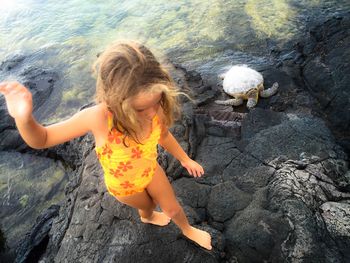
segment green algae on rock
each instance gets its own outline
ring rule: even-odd
[[[60,162],[56,162],[47,158],[12,152],[1,152],[0,159],[0,194],[3,198],[0,204],[0,216],[2,223],[2,229],[7,238],[8,244],[11,248],[19,241],[17,236],[22,236],[29,231],[38,214],[43,210],[47,208],[52,204],[56,204],[64,198],[63,189],[67,181],[66,172]],[[8,162],[9,158],[13,161]]]

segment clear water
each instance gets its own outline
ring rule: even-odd
[[[144,42],[160,55],[173,54],[178,61],[186,61],[194,59],[210,60],[226,49],[231,49],[239,51],[261,53],[266,49],[266,39],[271,39],[281,44],[303,32],[307,21],[325,13],[335,13],[339,10],[350,9],[348,0],[333,1],[311,0],[306,1],[286,0],[214,0],[210,1],[194,0],[175,1],[161,0],[150,1],[130,0],[109,1],[105,0],[74,0],[66,1],[44,0],[0,0],[0,60],[17,53],[32,54],[31,63],[46,67],[51,67],[63,74],[62,96],[55,99],[57,107],[50,117],[52,121],[65,117],[90,100],[94,93],[94,80],[91,76],[90,68],[97,54],[107,45],[117,39],[136,39]]]

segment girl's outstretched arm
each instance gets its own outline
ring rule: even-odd
[[[45,127],[38,123],[35,119],[32,114],[33,109],[32,96],[29,90],[18,82],[2,82],[0,85],[0,92],[4,95],[9,113],[15,120],[18,129],[23,139],[30,147],[38,149],[45,148],[59,144],[84,134],[90,130],[88,125],[91,120],[88,115],[89,108],[79,112],[69,119],[59,123]]]
[[[170,153],[177,159],[178,159],[183,167],[186,168],[190,175],[197,177],[199,177],[204,174],[204,171],[201,165],[200,165],[189,157],[186,153],[182,148],[175,138],[167,128],[163,126],[162,129],[161,137],[159,141],[159,144],[166,150]]]

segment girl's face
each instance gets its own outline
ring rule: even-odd
[[[134,96],[130,98],[130,102],[131,106],[135,111],[139,121],[151,121],[153,118],[157,113],[161,103],[162,97],[162,92],[158,91],[154,91],[156,92],[141,92]]]

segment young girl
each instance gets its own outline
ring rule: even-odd
[[[14,118],[20,134],[29,146],[39,149],[56,145],[91,132],[95,139],[97,156],[104,171],[104,178],[108,192],[121,202],[137,209],[142,222],[162,226],[166,225],[172,220],[181,230],[184,235],[206,249],[211,250],[211,236],[206,232],[190,226],[182,208],[176,199],[174,192],[163,170],[157,162],[157,144],[159,144],[177,158],[190,174],[196,177],[201,176],[204,172],[201,166],[187,155],[173,136],[168,130],[179,110],[178,96],[180,93],[176,88],[170,76],[159,63],[151,52],[143,45],[133,42],[126,42],[112,45],[100,55],[94,67],[97,75],[96,93],[98,105],[80,111],[67,120],[56,124],[45,127],[39,124],[32,115],[32,99],[31,94],[24,86],[17,82],[6,82],[0,83],[0,91],[5,97],[9,113]],[[163,212],[153,211],[158,203]]]

